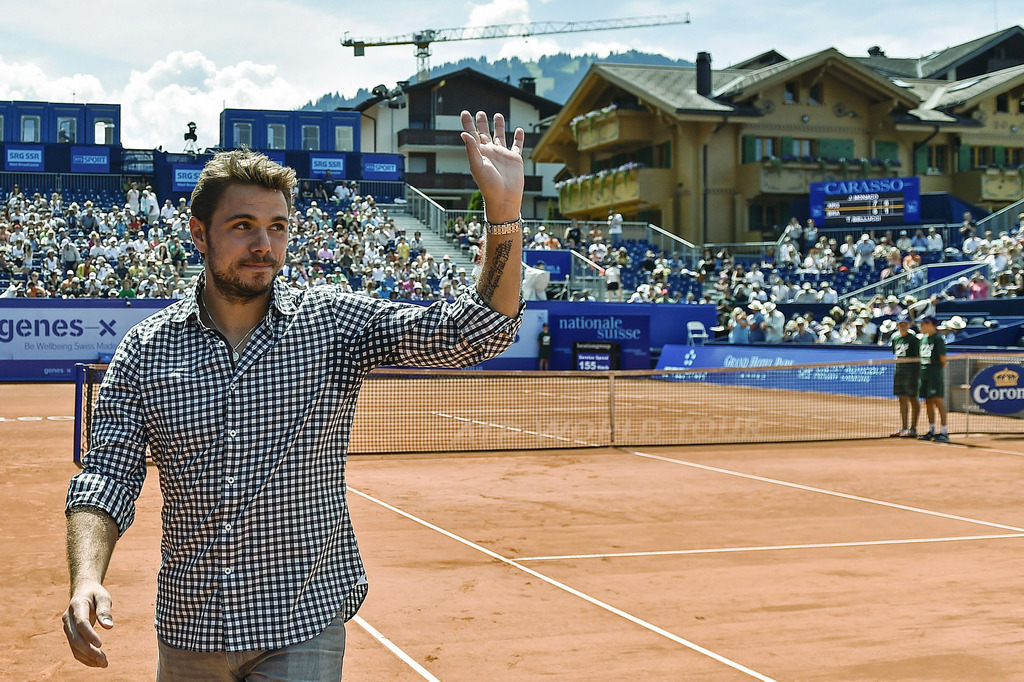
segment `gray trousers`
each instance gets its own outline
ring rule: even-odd
[[[250,682],[335,682],[341,680],[346,638],[345,624],[340,614],[324,631],[311,639],[281,649],[232,652],[192,652],[171,647],[158,638],[158,661],[156,682],[237,682],[243,680]]]

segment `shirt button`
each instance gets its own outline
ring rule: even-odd
[[[229,436],[234,437],[237,435],[237,431],[232,429],[232,430],[229,431]]]
[[[229,575],[232,573],[232,569],[230,567],[226,567],[222,570],[225,575]]]
[[[224,530],[230,531],[231,529],[231,524],[229,523],[224,523],[223,526]]]
[[[236,388],[236,385],[234,384],[230,384],[228,388],[230,389],[228,390],[233,392]]]
[[[233,484],[235,481],[234,477],[230,476],[226,478],[226,480],[228,484]]]

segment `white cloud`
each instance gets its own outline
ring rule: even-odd
[[[0,99],[42,101],[62,101],[93,102],[104,101],[106,94],[102,85],[95,76],[84,74],[77,74],[50,79],[41,67],[32,64],[9,63],[0,55]]]
[[[469,14],[468,26],[485,26],[497,24],[520,23],[530,22],[530,9],[528,0],[493,0],[492,2],[478,5],[471,2],[466,4]]]
[[[528,39],[508,40],[501,48],[498,59],[517,57],[524,61],[534,61],[545,55],[555,54],[561,51],[561,47],[555,39],[548,37],[537,37]]]
[[[198,51],[185,52],[175,51],[143,71],[133,71],[120,97],[122,108],[123,143],[129,147],[152,147],[162,143],[171,151],[176,151],[188,121],[196,121],[200,147],[215,146],[219,141],[219,113],[224,108],[292,109],[302,104],[308,96],[279,75],[276,67],[246,61],[221,68]]]

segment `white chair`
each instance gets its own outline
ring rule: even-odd
[[[694,340],[699,339],[700,341],[700,345],[704,345],[704,342],[710,337],[705,327],[702,322],[695,320],[687,321],[688,341],[688,345],[696,345]]]

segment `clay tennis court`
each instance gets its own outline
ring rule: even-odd
[[[350,458],[350,507],[372,586],[358,620],[349,624],[346,680],[619,679],[750,680],[1024,680],[1024,662],[1019,655],[1024,617],[1019,585],[1024,566],[1024,513],[1019,490],[1024,473],[1024,443],[1019,436],[953,436],[958,446],[880,439],[773,445],[651,447],[359,456]],[[73,386],[0,384],[0,550],[4,559],[0,573],[10,613],[1,626],[0,678],[16,680],[152,680],[156,651],[152,620],[159,537],[159,492],[154,469],[143,492],[136,523],[119,543],[106,582],[114,598],[115,629],[103,635],[111,667],[102,671],[81,667],[67,650],[59,618],[67,603],[62,507],[67,479],[78,469],[71,461]]]

